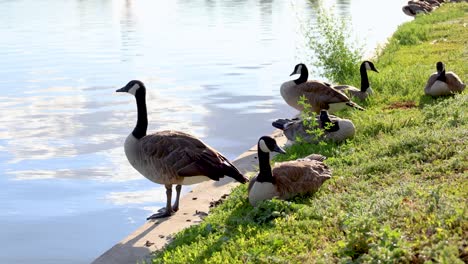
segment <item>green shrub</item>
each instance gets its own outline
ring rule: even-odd
[[[317,12],[316,19],[312,24],[307,33],[310,48],[314,53],[316,59],[312,61],[313,65],[319,68],[323,71],[321,75],[333,82],[340,83],[351,83],[359,73],[358,69],[362,59],[362,52],[356,46],[349,42],[350,36],[349,19],[344,18],[340,18],[318,7]]]

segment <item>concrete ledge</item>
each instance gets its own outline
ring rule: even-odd
[[[131,234],[93,261],[92,264],[125,264],[141,262],[145,260],[149,260],[149,254],[154,251],[161,249],[171,241],[174,234],[190,226],[200,223],[203,217],[209,213],[210,204],[221,199],[231,192],[232,189],[239,184],[229,177],[225,177],[218,182],[213,181],[201,183],[194,187],[191,191],[181,198],[180,205],[180,210],[174,215],[168,218],[149,221],[144,224]],[[243,173],[254,172],[258,166],[257,151],[255,146],[242,154],[233,161],[234,165]],[[279,145],[285,145],[286,139],[280,130],[276,130],[271,136],[274,137]]]

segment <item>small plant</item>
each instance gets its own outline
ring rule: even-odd
[[[309,135],[313,136],[313,141],[317,140],[321,139],[320,138],[324,133],[319,127],[319,125],[315,117],[315,112],[312,111],[311,106],[307,101],[307,98],[303,95],[299,98],[298,104],[303,107],[303,112],[302,110],[300,115],[303,125],[306,131]]]
[[[349,42],[350,36],[349,19],[343,18],[339,18],[321,8],[317,8],[316,21],[307,33],[310,48],[314,53],[316,57],[312,64],[323,70],[322,75],[326,78],[334,82],[341,83],[351,83],[358,75],[358,70],[359,64],[362,59],[362,53],[359,48]]]

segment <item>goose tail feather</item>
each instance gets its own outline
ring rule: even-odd
[[[355,103],[351,101],[350,101],[345,104],[353,108],[357,109],[361,111],[363,111],[366,109],[362,107]]]
[[[229,160],[225,159],[223,164],[223,168],[224,174],[230,177],[243,184],[249,182],[249,179],[242,174]]]

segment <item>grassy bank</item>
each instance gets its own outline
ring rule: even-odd
[[[312,153],[320,153],[330,157],[326,162],[333,170],[333,178],[324,184],[320,191],[311,196],[298,197],[291,201],[267,201],[253,209],[247,201],[246,186],[237,187],[223,204],[213,210],[203,223],[185,230],[177,235],[175,239],[165,250],[154,254],[153,263],[361,263],[422,263],[428,261],[447,263],[462,263],[468,260],[468,235],[467,206],[468,190],[467,157],[468,121],[467,117],[468,101],[467,93],[451,97],[433,99],[424,95],[423,88],[428,77],[435,69],[435,62],[444,61],[448,70],[455,71],[466,82],[468,78],[466,41],[468,37],[468,30],[465,24],[468,19],[468,3],[445,5],[432,13],[400,26],[384,50],[373,60],[381,73],[368,75],[375,94],[368,101],[358,102],[369,110],[362,112],[346,112],[339,115],[352,119],[357,129],[355,138],[341,145],[295,145],[288,149],[288,155],[277,156],[277,161],[294,159]],[[358,69],[352,79],[358,87]]]

